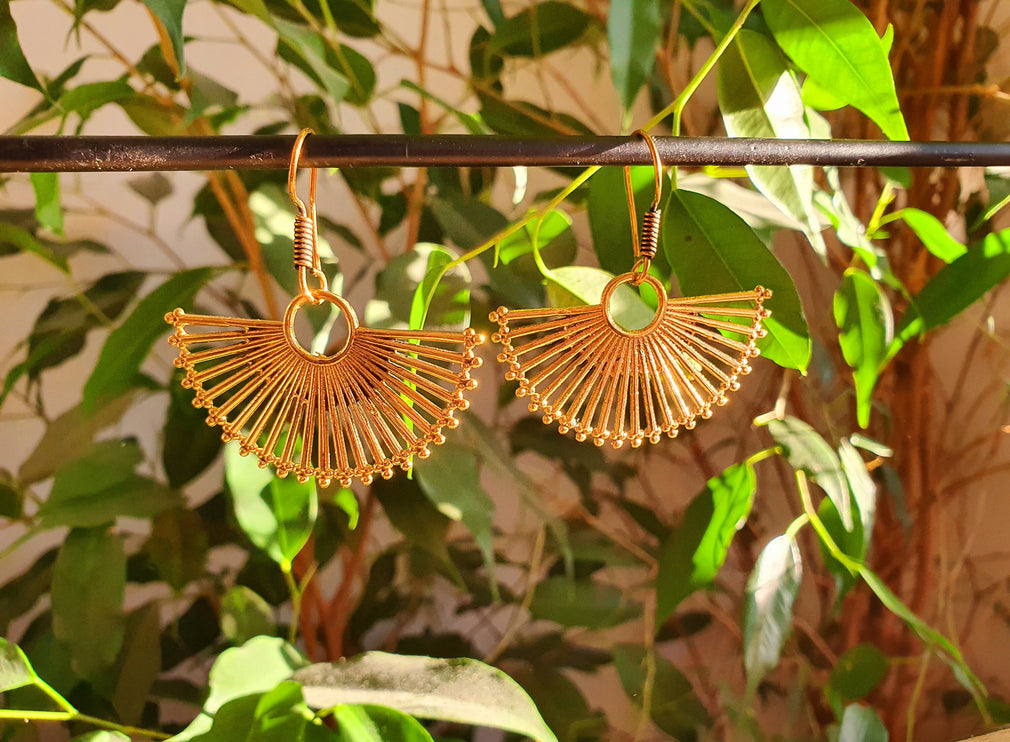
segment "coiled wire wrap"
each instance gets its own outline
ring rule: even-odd
[[[302,268],[312,272],[316,267],[314,259],[315,229],[311,218],[306,215],[298,214],[295,219],[294,224],[293,253],[293,264],[296,269]]]
[[[661,210],[656,207],[652,207],[646,211],[643,219],[642,236],[639,249],[639,256],[650,260],[655,258],[657,253],[658,247],[659,235],[661,224]]]

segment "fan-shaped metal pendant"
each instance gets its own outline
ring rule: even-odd
[[[182,385],[195,390],[194,406],[208,409],[207,424],[221,426],[223,440],[240,440],[243,456],[254,452],[263,467],[273,465],[281,478],[292,472],[302,482],[314,475],[322,487],[335,480],[348,487],[355,476],[368,485],[376,473],[388,479],[396,466],[409,470],[412,456],[427,457],[429,444],[443,443],[442,427],[457,427],[454,411],[468,409],[462,392],[477,387],[469,372],[482,363],[472,350],[484,340],[473,329],[457,332],[379,330],[359,327],[353,309],[342,298],[324,290],[298,296],[289,304],[283,322],[187,314],[179,308],[165,317],[177,329],[168,341],[181,350],[173,363],[186,371]],[[303,304],[330,301],[341,309],[349,326],[345,344],[336,353],[326,356],[310,353],[299,344],[294,334],[295,313]],[[217,330],[188,332],[191,327]]]
[[[558,423],[559,433],[574,430],[577,441],[592,438],[596,446],[608,441],[617,449],[627,442],[637,448],[646,439],[656,444],[663,433],[675,438],[680,427],[693,429],[697,417],[710,418],[713,406],[727,404],[727,393],[739,389],[738,377],[751,372],[748,359],[760,354],[754,343],[766,333],[760,325],[771,313],[761,306],[772,292],[759,287],[749,292],[670,299],[658,279],[632,271],[613,278],[603,292],[600,304],[586,307],[511,310],[501,306],[489,316],[500,328],[491,338],[505,347],[497,359],[510,367],[505,378],[518,381],[517,397],[528,397],[530,411],[542,410],[544,424]],[[637,279],[653,285],[659,301],[657,314],[646,328],[627,330],[616,322],[610,311],[610,299],[618,286]]]

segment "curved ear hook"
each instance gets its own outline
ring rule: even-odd
[[[315,300],[315,291],[308,286],[308,273],[312,273],[319,282],[319,291],[328,292],[328,282],[322,271],[318,251],[316,200],[316,192],[318,173],[315,168],[310,168],[310,180],[307,206],[298,196],[296,186],[298,167],[305,139],[314,132],[309,127],[301,130],[296,139],[291,153],[288,176],[288,193],[298,212],[295,221],[293,258],[294,266],[298,272],[300,294]]]
[[[645,130],[639,129],[633,133],[644,138],[648,146],[653,159],[655,182],[654,198],[643,219],[642,235],[640,241],[638,237],[637,215],[634,198],[634,193],[630,176],[630,167],[624,167],[624,178],[633,238],[636,262],[631,272],[636,274],[631,284],[639,286],[649,272],[651,261],[657,254],[661,216],[660,204],[662,197],[662,175],[663,165],[654,140]]]

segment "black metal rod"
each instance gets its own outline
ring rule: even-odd
[[[652,164],[646,143],[640,137],[569,137],[544,139],[459,135],[418,136],[400,135],[347,135],[343,136],[312,136],[307,140],[302,157],[302,167],[566,166]],[[287,168],[294,136],[137,137],[66,136],[62,137],[0,137],[0,172],[166,171]],[[1010,144],[962,142],[898,142],[867,140],[787,140],[773,139],[658,137],[655,143],[665,164],[692,166],[795,165],[947,167],[1010,165]]]

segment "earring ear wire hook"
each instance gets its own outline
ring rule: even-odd
[[[318,179],[317,169],[310,168],[310,179],[307,206],[297,194],[296,181],[299,163],[305,139],[314,132],[308,128],[300,130],[292,149],[288,174],[288,193],[298,212],[295,219],[294,232],[293,263],[298,273],[300,294],[317,303],[316,292],[328,292],[328,282],[322,270],[318,250],[318,229],[316,205],[316,191]],[[308,273],[312,274],[319,282],[319,286],[314,290],[308,286]]]
[[[624,166],[624,178],[636,261],[632,271],[635,275],[631,283],[636,286],[640,285],[648,274],[652,259],[656,256],[661,223],[662,175],[663,165],[654,140],[644,129],[638,129],[633,134],[645,138],[653,159],[655,183],[654,196],[652,203],[643,218],[641,241],[638,236],[637,213],[629,166]]]

